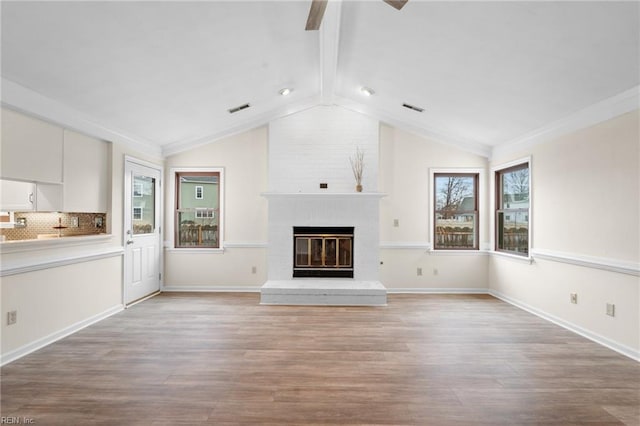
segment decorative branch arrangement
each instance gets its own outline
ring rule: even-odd
[[[362,189],[362,180],[364,165],[364,153],[358,146],[356,149],[356,153],[354,157],[350,157],[349,159],[356,183],[356,190],[361,193]]]

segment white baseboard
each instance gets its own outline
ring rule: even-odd
[[[239,287],[231,286],[163,286],[161,291],[164,292],[255,292],[259,293],[261,288],[260,286],[252,287],[254,286],[237,286]]]
[[[493,296],[508,303],[546,320],[584,337],[619,353],[632,359],[640,362],[640,351],[634,349],[609,339],[596,333],[594,333],[577,325],[557,317],[539,309],[505,295],[498,291],[489,288],[488,293]]]
[[[71,325],[49,335],[21,347],[2,355],[0,359],[0,366],[3,366],[29,354],[48,345],[66,337],[76,332],[100,321],[124,310],[124,306],[120,304],[112,307],[103,312]]]
[[[488,289],[484,288],[391,288],[387,287],[387,293],[392,294],[488,294]]]

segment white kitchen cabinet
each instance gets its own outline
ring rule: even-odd
[[[64,130],[64,179],[63,200],[64,212],[79,212],[102,213],[107,211],[108,192],[110,187],[108,162],[109,156],[109,144],[73,131]]]
[[[63,201],[63,185],[57,184],[52,184],[36,183],[36,211],[41,212],[56,212],[65,211]]]
[[[27,182],[4,180],[0,180],[0,211],[33,211],[36,207],[35,198],[36,200],[36,192],[35,183]]]
[[[48,212],[55,211],[62,211],[63,193],[63,186],[60,184],[55,184],[37,183],[7,180],[0,180],[0,211],[17,211],[21,212],[34,211]]]
[[[2,116],[1,141],[0,178],[51,183],[63,183],[63,128],[2,107]]]

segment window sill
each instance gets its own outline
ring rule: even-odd
[[[534,263],[533,262],[533,258],[529,255],[530,256],[522,256],[503,252],[495,251],[489,251],[490,256],[495,256],[504,258],[509,259],[523,263],[530,264]]]
[[[216,254],[220,253],[220,254],[224,253],[225,249],[223,248],[185,248],[165,247],[165,252],[186,253],[198,253],[205,254],[203,253],[212,254]]]
[[[484,250],[474,249],[430,249],[428,251],[429,255],[437,255],[435,256],[444,255],[458,256],[473,255],[479,255],[484,256],[488,255],[488,252]]]

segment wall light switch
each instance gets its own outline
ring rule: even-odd
[[[399,227],[399,219],[394,219],[393,222],[393,226],[395,227]]]

